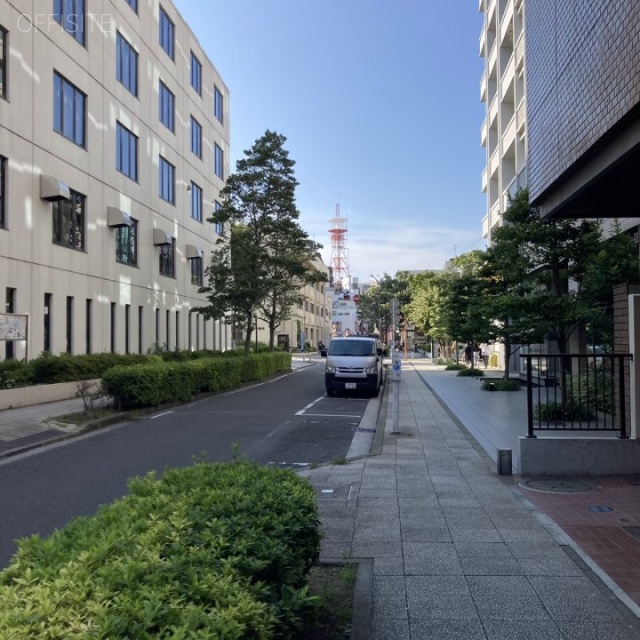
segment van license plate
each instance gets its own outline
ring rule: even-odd
[[[345,388],[348,389],[356,389],[356,383],[345,383]]]

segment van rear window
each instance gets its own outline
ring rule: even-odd
[[[374,342],[366,340],[341,340],[331,342],[329,349],[329,355],[362,356],[374,355],[376,354]]]

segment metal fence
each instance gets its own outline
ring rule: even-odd
[[[617,431],[620,438],[628,438],[627,423],[629,412],[629,371],[632,354],[560,354],[538,353],[521,355],[524,360],[527,392],[528,438],[536,437],[534,431]]]

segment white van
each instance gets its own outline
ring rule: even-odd
[[[327,395],[331,396],[337,391],[369,391],[372,395],[377,396],[382,385],[383,379],[383,351],[380,343],[376,338],[362,336],[334,337],[330,343],[327,351],[322,351],[321,355],[326,356],[325,381]]]

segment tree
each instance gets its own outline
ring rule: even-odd
[[[297,222],[299,215],[295,202],[295,189],[297,185],[293,169],[295,163],[284,148],[286,139],[283,135],[267,130],[236,164],[236,172],[230,175],[220,193],[221,205],[208,220],[229,229],[229,235],[218,239],[206,272],[208,284],[199,290],[207,295],[208,305],[196,309],[207,317],[225,318],[245,330],[245,354],[250,352],[254,319],[259,311],[269,324],[271,347],[276,326],[282,322],[301,284],[314,281],[317,275],[311,273],[307,263],[315,253]]]

